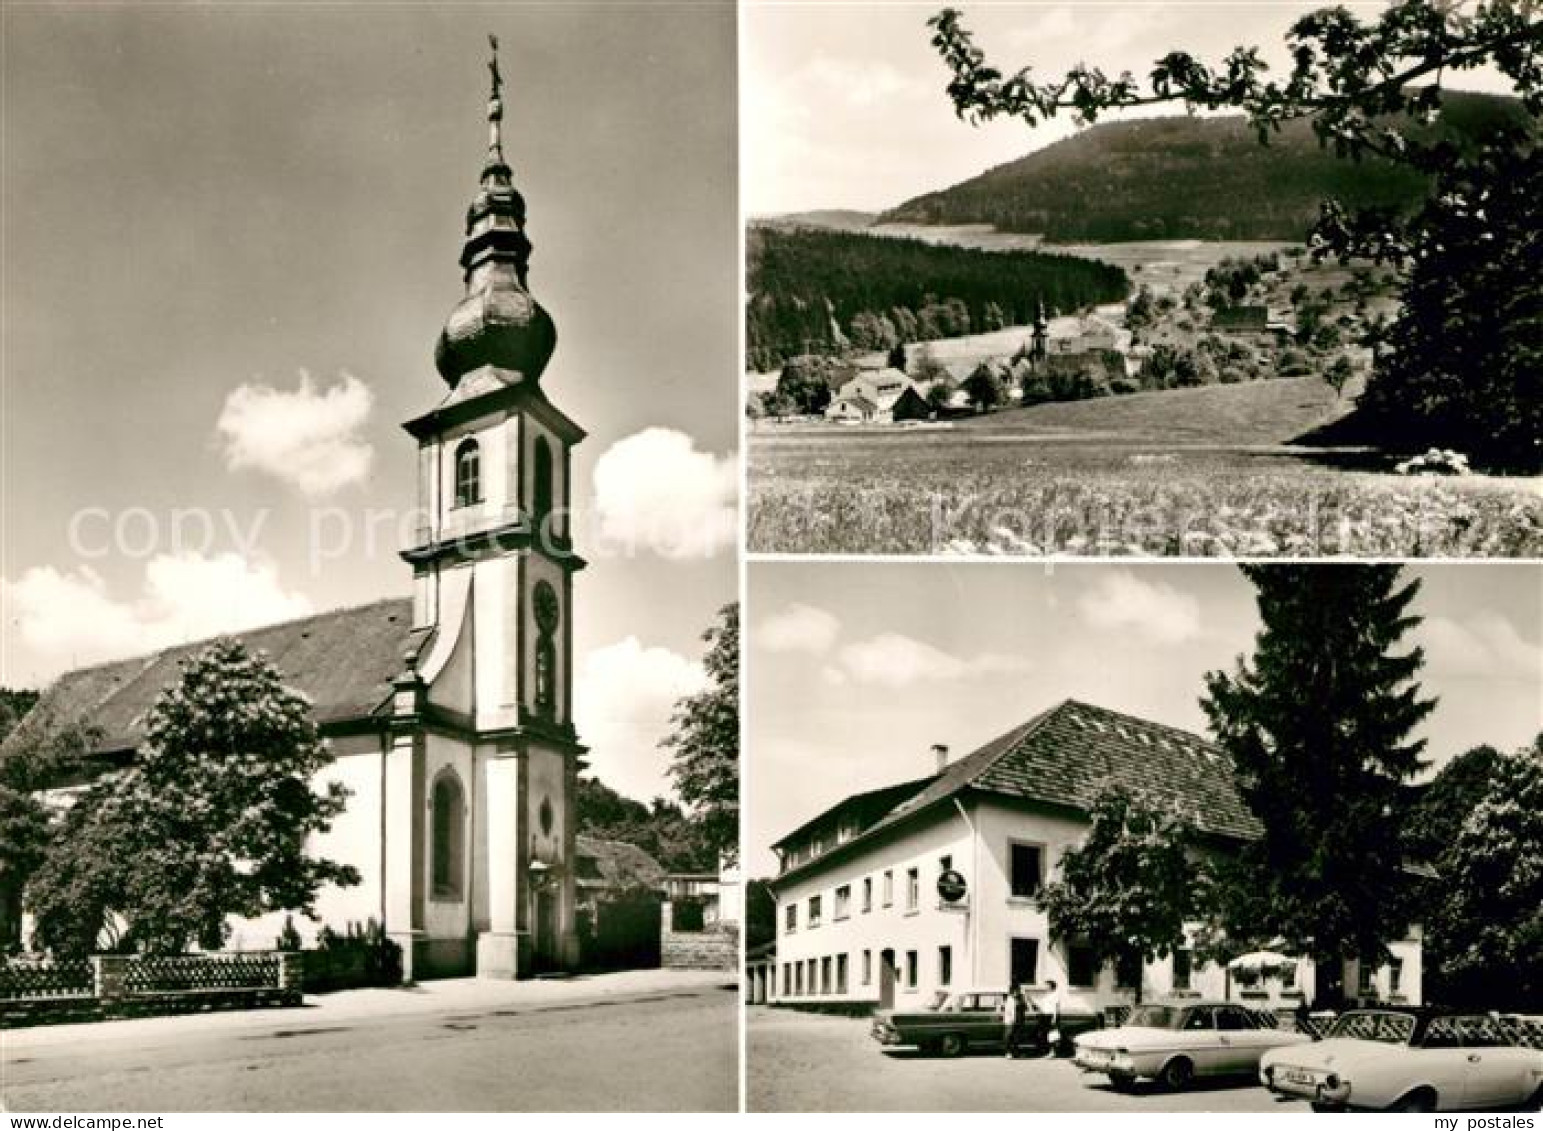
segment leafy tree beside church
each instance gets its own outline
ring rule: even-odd
[[[310,915],[322,885],[359,883],[356,869],[308,854],[306,838],[327,830],[346,802],[347,790],[337,782],[313,792],[312,778],[332,761],[304,696],[284,686],[280,673],[265,658],[251,655],[239,642],[222,639],[186,663],[179,681],[159,695],[147,718],[146,739],[130,769],[100,777],[71,807],[27,893],[36,920],[36,943],[58,954],[83,954],[102,948],[176,954],[193,945],[217,950],[229,936],[228,918],[289,909]]]
[[[703,637],[709,646],[703,661],[710,685],[702,691],[684,698],[677,704],[672,720],[672,731],[660,745],[674,753],[670,771],[680,795],[714,853],[729,861],[737,860],[739,838],[739,608],[737,602],[725,605]]]

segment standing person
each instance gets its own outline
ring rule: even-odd
[[[1016,1058],[1023,1031],[1025,1006],[1018,983],[1014,982],[1010,987],[1003,1004],[1003,1036],[1006,1058]]]
[[[1060,1020],[1062,1005],[1061,993],[1057,981],[1053,980],[1046,980],[1046,989],[1039,997],[1039,1004],[1042,1010],[1050,1015],[1047,1030],[1047,1056],[1053,1058],[1057,1055],[1058,1047],[1061,1043]]]

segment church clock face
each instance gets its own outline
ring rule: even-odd
[[[560,604],[554,588],[547,581],[541,581],[534,587],[533,602],[536,624],[545,636],[554,633],[560,621]]]

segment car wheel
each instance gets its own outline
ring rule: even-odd
[[[1538,1112],[1543,1111],[1543,1085],[1540,1085],[1538,1091],[1523,1106],[1523,1111]]]
[[[956,1033],[952,1033],[942,1036],[936,1043],[938,1051],[945,1057],[956,1057],[962,1054],[965,1048],[965,1042],[962,1036]]]
[[[918,1047],[921,1054],[925,1056],[935,1056],[938,1052],[938,1042],[931,1040],[926,1040],[918,1043]]]
[[[1163,1068],[1159,1078],[1161,1085],[1172,1091],[1184,1091],[1194,1080],[1194,1065],[1188,1058],[1180,1056],[1170,1060]]]
[[[1133,1091],[1135,1086],[1135,1078],[1122,1073],[1110,1073],[1109,1078],[1112,1089],[1117,1092],[1126,1093]]]
[[[1422,1088],[1408,1094],[1387,1109],[1389,1112],[1404,1113],[1429,1113],[1436,1110],[1436,1095],[1428,1089]]]
[[[1342,1113],[1346,1110],[1343,1106],[1313,1101],[1309,1103],[1311,1110],[1316,1113]]]

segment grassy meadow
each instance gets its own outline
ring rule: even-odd
[[[1370,452],[1309,450],[1285,442],[1336,415],[1340,407],[1322,381],[1298,379],[1150,393],[1013,410],[950,426],[876,429],[824,426],[755,428],[749,442],[748,543],[754,552],[1229,557],[1278,556],[1543,557],[1543,482],[1533,479],[1404,477],[1379,469],[1387,464]]]

